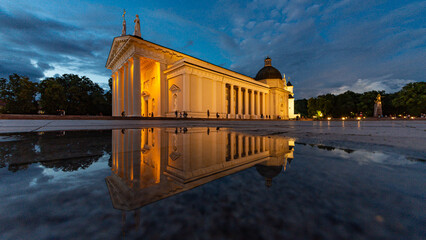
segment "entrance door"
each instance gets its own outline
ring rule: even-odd
[[[144,111],[143,116],[148,117],[149,116],[148,113],[148,100],[144,100]]]

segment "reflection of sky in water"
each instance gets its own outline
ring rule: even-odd
[[[395,153],[387,152],[383,152],[377,151],[373,152],[364,150],[355,150],[350,153],[342,149],[335,148],[322,154],[327,155],[333,157],[337,157],[354,161],[360,164],[370,164],[397,165],[406,165],[415,164],[415,161],[409,161],[406,156]]]
[[[123,212],[114,208],[105,179],[113,174],[108,164],[111,145],[111,134],[109,140],[90,147],[91,151],[81,152],[103,152],[102,157],[84,164],[90,164],[84,169],[64,171],[67,165],[62,168],[36,162],[14,172],[8,170],[8,165],[0,170],[0,239],[21,239],[30,236],[35,239],[95,239],[119,239],[125,234],[127,239],[144,238],[207,239],[230,238],[234,239],[313,238],[336,239],[374,238],[379,239],[421,239],[425,234],[423,228],[425,221],[425,166],[423,162],[408,161],[405,156],[389,151],[371,151],[363,150],[347,151],[337,148],[331,151],[297,143],[294,148],[294,158],[284,171],[275,176],[269,188],[265,186],[265,179],[254,166],[203,184],[198,187],[148,205],[136,211]],[[50,143],[43,137],[35,139],[41,153],[47,149],[41,144]],[[155,144],[161,143],[156,137]],[[74,162],[73,166],[85,159]]]
[[[38,178],[34,178],[30,183],[30,186],[36,186],[39,178],[44,179],[48,179],[47,182],[50,183],[69,182],[76,183],[80,182],[79,179],[81,179],[82,175],[89,174],[93,174],[91,173],[109,168],[107,164],[110,155],[106,153],[96,162],[95,162],[85,169],[81,169],[77,171],[71,172],[65,172],[58,169],[52,168],[46,168],[38,164],[35,164],[34,168],[40,168],[43,170]]]

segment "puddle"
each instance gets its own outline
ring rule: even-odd
[[[341,148],[331,146],[298,142],[294,139],[275,135],[257,136],[236,132],[222,128],[145,128],[96,131],[81,131],[34,133],[0,136],[1,141],[0,154],[0,239],[20,239],[30,234],[36,239],[73,239],[77,236],[84,239],[125,238],[129,239],[146,238],[216,239],[221,238],[243,239],[306,238],[332,239],[353,238],[384,238],[388,239],[419,238],[425,235],[423,228],[425,221],[425,167],[423,159],[413,159],[391,152]]]

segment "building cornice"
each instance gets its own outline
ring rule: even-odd
[[[179,75],[184,72],[192,74],[195,74],[215,80],[220,81],[225,81],[226,83],[226,78],[236,81],[243,82],[247,84],[254,85],[258,87],[269,88],[271,87],[264,83],[259,82],[251,78],[244,75],[233,72],[229,70],[221,72],[217,70],[209,68],[206,66],[202,66],[200,62],[192,61],[192,59],[187,58],[183,58],[168,69],[164,71],[165,74],[173,76]],[[191,68],[191,72],[187,72]]]

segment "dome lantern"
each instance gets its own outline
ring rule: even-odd
[[[264,61],[265,62],[265,66],[258,72],[255,78],[255,80],[274,79],[278,79],[282,80],[282,75],[279,70],[278,70],[274,67],[271,64],[271,59],[270,57],[266,57]]]
[[[265,66],[272,66],[271,63],[271,57],[270,59],[268,55],[267,59],[266,57],[264,61],[265,62]]]

